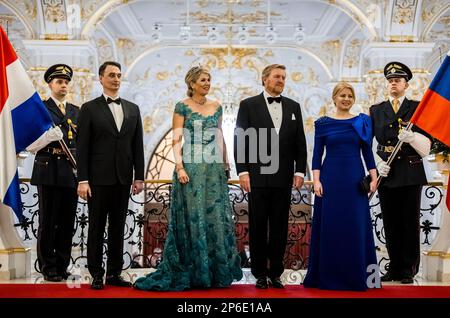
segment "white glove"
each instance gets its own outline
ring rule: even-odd
[[[410,143],[410,144],[422,158],[427,156],[430,152],[431,148],[431,143],[430,139],[420,133],[414,132],[415,139]]]
[[[387,177],[391,168],[385,161],[380,161],[377,166],[378,171],[381,177]]]
[[[61,127],[55,126],[57,127],[50,128],[45,134],[47,138],[48,141],[49,139],[49,142],[57,141],[63,139],[63,134],[60,128]]]
[[[415,140],[415,136],[414,132],[405,130],[403,130],[399,133],[398,137],[399,141],[401,141],[405,143],[411,143]]]
[[[34,154],[46,146],[51,142],[60,140],[63,138],[63,134],[60,128],[58,127],[53,127],[46,131],[43,135],[25,149],[28,151]]]

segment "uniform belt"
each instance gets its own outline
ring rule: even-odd
[[[377,151],[387,152],[388,153],[392,153],[395,147],[393,146],[388,146],[378,145],[377,147]]]
[[[51,154],[61,155],[65,155],[65,153],[61,148],[47,147],[42,150],[44,151]]]

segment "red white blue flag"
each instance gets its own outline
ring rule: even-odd
[[[22,151],[28,146],[36,140],[47,130],[52,126],[52,120],[45,106],[41,100],[25,70],[19,60],[7,36],[2,27],[0,27],[0,203],[9,207],[14,211],[19,220],[22,218],[22,210],[20,193],[17,170],[17,154]]]
[[[430,134],[432,136],[450,147],[450,50],[446,56],[436,75],[425,93],[412,118],[411,117],[411,122]],[[450,211],[450,197],[448,191],[446,202],[448,210]],[[449,179],[449,186],[450,184],[450,177]]]

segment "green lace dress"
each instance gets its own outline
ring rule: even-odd
[[[185,117],[183,155],[184,166],[190,180],[187,184],[183,185],[179,183],[174,171],[169,224],[164,250],[163,259],[156,271],[136,280],[134,286],[139,290],[178,291],[194,288],[227,287],[235,280],[240,280],[243,276],[240,266],[240,258],[237,252],[234,224],[232,220],[232,210],[229,202],[227,180],[222,162],[211,162],[216,144],[214,129],[218,127],[218,123],[222,113],[221,105],[213,115],[205,116],[193,111],[184,103],[178,102],[175,108],[175,112]]]

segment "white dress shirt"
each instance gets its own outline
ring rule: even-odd
[[[60,101],[57,99],[52,95],[50,96],[54,102],[57,106],[59,109],[60,107],[59,105],[62,103],[64,105],[64,109],[66,109],[66,105],[67,101],[66,100],[62,101]]]
[[[402,104],[405,98],[405,95],[402,96],[398,98],[397,98],[399,102],[398,106],[398,110],[396,111],[400,110]],[[391,104],[392,107],[393,105],[393,101],[395,98],[391,96],[389,96],[389,100]]]
[[[282,108],[282,104],[275,101],[274,100],[270,105],[267,99],[267,98],[272,96],[265,91],[263,93],[265,101],[275,129],[278,135],[279,133],[282,122],[282,117],[283,113]],[[280,95],[276,96],[274,96],[275,97],[279,97]]]
[[[121,104],[118,104],[114,102],[112,102],[108,104],[108,106],[112,114],[113,114],[114,120],[116,124],[118,130],[120,131],[123,121],[124,116],[122,106]],[[110,98],[114,100],[120,97],[118,96],[115,98],[112,97],[105,94],[103,94],[103,95],[106,101],[109,97]]]

